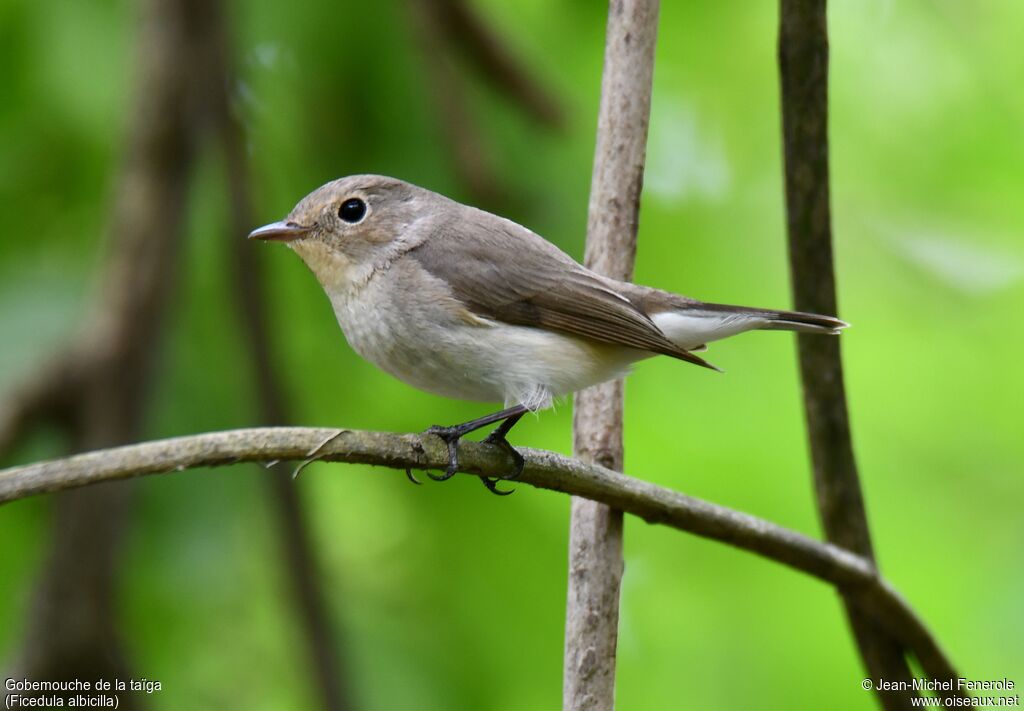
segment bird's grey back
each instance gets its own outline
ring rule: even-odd
[[[521,225],[470,207],[460,205],[446,220],[438,223],[431,234],[408,252],[423,268],[449,285],[455,296],[474,313],[510,324],[552,329],[602,342],[671,356],[704,365],[702,360],[680,348],[665,336],[644,311],[641,304],[655,300],[654,290],[633,289],[637,303],[623,292],[624,283],[604,278],[585,268],[555,246]]]

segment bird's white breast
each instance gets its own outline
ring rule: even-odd
[[[624,375],[631,362],[650,355],[639,351],[605,345],[538,328],[516,326],[477,317],[451,296],[445,284],[423,270],[411,260],[401,259],[374,274],[360,289],[327,289],[338,321],[353,349],[366,359],[410,385],[435,394],[460,399],[524,404],[533,409],[548,407],[554,399],[599,382]]]

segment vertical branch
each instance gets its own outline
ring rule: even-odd
[[[229,87],[233,76],[229,34],[222,3],[209,2],[210,18],[210,105],[214,130],[223,150],[229,198],[230,228],[227,232],[231,284],[241,331],[251,362],[253,388],[258,402],[259,418],[263,424],[278,425],[288,422],[289,408],[285,390],[275,366],[272,340],[267,307],[266,282],[257,251],[244,238],[255,223],[244,128],[232,108]],[[324,709],[335,711],[352,707],[333,623],[324,597],[322,582],[308,527],[291,474],[292,467],[280,462],[267,473],[267,490],[279,530],[282,559],[304,635],[312,673]]]
[[[640,196],[643,180],[658,14],[658,0],[614,0],[610,3],[593,175],[588,212],[588,231],[585,264],[590,268],[619,280],[631,280],[634,265]],[[614,705],[614,683],[620,584],[622,573],[622,513],[601,504],[573,497],[572,502],[563,694],[563,709],[611,710]],[[622,421],[623,382],[615,381],[584,390],[576,395],[574,410],[574,451],[579,458],[621,471],[623,463]]]
[[[58,416],[67,424],[75,448],[97,448],[138,439],[148,399],[150,381],[167,307],[175,284],[187,179],[194,152],[196,98],[188,82],[194,71],[193,56],[201,26],[197,19],[197,0],[149,0],[145,5],[142,29],[138,44],[139,73],[133,113],[111,219],[110,242],[99,282],[101,290],[85,327],[66,355],[75,389],[61,404]],[[130,505],[130,487],[111,486],[62,494],[56,501],[52,542],[33,599],[16,675],[46,680],[111,678],[131,675],[121,653],[117,631],[116,578],[118,544]],[[125,702],[133,706],[142,703],[131,696]]]
[[[472,115],[467,97],[464,77],[456,70],[448,45],[450,41],[443,22],[444,16],[440,10],[444,0],[407,0],[406,4],[410,15],[410,24],[421,49],[423,75],[429,86],[430,99],[444,139],[447,144],[455,173],[477,201],[486,204],[494,204],[504,192],[494,167],[491,152]]]
[[[825,0],[781,0],[779,47],[785,162],[785,181],[789,251],[795,307],[799,310],[829,314],[838,313],[831,236],[827,118],[828,46]],[[872,561],[874,555],[854,453],[844,386],[839,339],[799,335],[798,346],[805,409],[819,513],[828,540]],[[902,647],[884,629],[858,609],[856,599],[846,595],[843,599],[860,654],[873,680],[910,681],[911,675]],[[880,692],[880,701],[885,709],[910,709],[912,692]],[[934,667],[925,671],[939,679],[952,670]]]

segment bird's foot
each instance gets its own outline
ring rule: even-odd
[[[511,457],[515,465],[514,473],[505,477],[482,477],[483,484],[492,494],[503,496],[511,494],[515,490],[501,491],[496,488],[498,482],[504,480],[515,480],[521,475],[525,467],[525,459],[507,440],[503,428],[499,427],[487,436],[482,443],[496,446],[506,451]]]
[[[497,446],[505,450],[512,458],[515,464],[515,470],[513,474],[505,478],[493,477],[481,477],[482,484],[493,494],[500,496],[508,496],[513,490],[504,491],[497,489],[497,484],[504,479],[516,479],[521,474],[525,467],[525,461],[521,454],[507,441],[505,434],[510,427],[499,426],[481,442]],[[444,481],[451,478],[458,470],[458,441],[469,431],[462,426],[442,426],[436,425],[426,429],[425,434],[432,434],[439,437],[446,443],[448,451],[448,465],[443,474],[438,475],[428,472],[428,476],[435,481]]]
[[[507,490],[499,490],[496,485],[504,479],[496,477],[490,477],[482,476],[480,479],[483,484],[488,491],[497,496],[507,496],[514,493],[514,489]]]
[[[448,452],[448,465],[444,473],[440,475],[436,475],[430,472],[426,472],[430,478],[436,481],[444,481],[454,476],[458,469],[458,452],[457,447],[459,439],[467,432],[459,426],[446,426],[434,425],[427,429],[424,434],[432,434],[439,437],[446,443]]]

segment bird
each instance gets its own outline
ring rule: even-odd
[[[507,440],[508,431],[527,413],[547,409],[559,398],[595,384],[625,376],[634,363],[660,354],[713,370],[720,370],[697,354],[711,342],[752,330],[780,330],[836,336],[849,324],[833,316],[704,302],[664,290],[609,278],[586,268],[546,239],[517,223],[396,178],[377,175],[354,175],[327,182],[299,201],[285,219],[252,230],[249,239],[283,242],[300,257],[324,289],[347,341],[359,355],[410,386],[447,398],[504,403],[503,410],[453,426],[432,426],[425,432],[440,437],[447,444],[448,460],[444,474],[430,476],[438,481],[453,477],[458,468],[458,442],[464,435],[495,423],[501,423],[482,441],[504,448],[517,464],[512,479],[523,471],[524,459]],[[497,487],[498,478],[482,477],[485,487],[497,495],[512,493]]]

